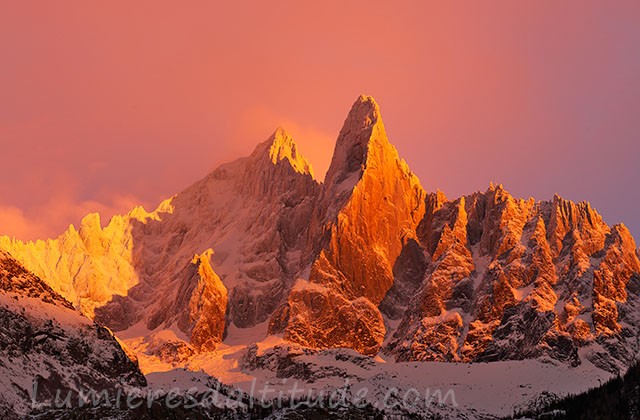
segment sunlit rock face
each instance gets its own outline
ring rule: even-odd
[[[284,326],[285,338],[306,345],[323,348],[332,347],[350,347],[367,354],[376,354],[384,339],[385,331],[383,319],[377,307],[394,283],[393,266],[407,240],[415,235],[415,229],[424,214],[424,191],[416,178],[388,140],[378,106],[372,98],[362,96],[354,104],[339,135],[334,154],[316,208],[313,234],[321,240],[318,254],[310,265],[308,277],[300,281],[290,295],[285,310],[287,319]]]
[[[177,276],[182,279],[177,291],[176,297],[170,295],[170,299],[164,300],[148,322],[149,329],[153,330],[162,325],[171,325],[176,324],[179,330],[185,333],[190,339],[191,344],[199,351],[212,351],[223,340],[226,324],[226,313],[228,301],[228,293],[226,288],[211,266],[210,259],[213,252],[209,249],[200,255],[196,255]]]
[[[551,201],[517,200],[500,186],[449,201],[441,191],[427,194],[388,139],[377,103],[364,95],[356,100],[343,125],[324,184],[314,181],[311,166],[286,131],[279,129],[248,156],[224,165],[150,212],[140,208],[113,218],[103,227],[97,213],[86,216],[77,229],[72,226],[57,239],[25,243],[0,236],[0,245],[86,315],[109,326],[114,331],[132,330],[147,337],[166,360],[183,358],[169,354],[172,348],[204,353],[218,347],[230,327],[244,329],[259,326],[294,343],[319,349],[346,347],[370,356],[382,351],[401,361],[481,361],[540,358],[576,365],[588,359],[612,373],[628,365],[638,351],[640,274],[637,246],[624,225],[609,227],[588,203],[576,204],[556,196]],[[162,342],[168,335],[180,341]]]
[[[431,194],[427,199],[427,214],[418,230],[420,242],[429,261],[420,290],[405,313],[386,350],[400,360],[480,361],[547,357],[578,365],[584,356],[593,360],[603,368],[615,371],[629,364],[638,350],[636,339],[640,326],[638,315],[638,292],[640,269],[635,243],[624,225],[609,228],[602,219],[587,203],[575,204],[556,197],[550,203],[515,199],[500,186],[492,187],[487,191],[448,202],[442,195]],[[594,350],[581,354],[579,349],[591,344]]]
[[[5,249],[32,271],[42,278],[46,278],[51,287],[66,298],[87,315],[92,317],[95,309],[110,300],[113,295],[126,295],[129,290],[139,282],[139,276],[133,264],[135,258],[132,235],[133,221],[142,221],[156,216],[147,213],[141,208],[136,208],[126,215],[113,217],[105,228],[101,227],[99,215],[94,213],[86,216],[77,230],[72,224],[58,239],[25,243],[0,236],[0,248]]]

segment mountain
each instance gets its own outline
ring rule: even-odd
[[[454,362],[487,362],[513,370],[513,385],[539,374],[580,378],[576,392],[594,385],[594,381],[625,371],[632,364],[639,349],[639,318],[640,265],[636,243],[624,225],[608,226],[588,203],[574,203],[557,196],[548,201],[514,199],[501,185],[449,201],[442,192],[427,193],[388,139],[378,104],[369,96],[360,96],[353,105],[340,132],[324,183],[314,180],[312,168],[288,133],[280,127],[248,156],[223,165],[183,191],[166,200],[151,213],[138,206],[125,215],[113,217],[103,228],[99,215],[90,214],[56,238],[27,243],[0,236],[1,247],[87,317],[107,326],[138,356],[141,370],[147,375],[174,369],[202,370],[228,383],[245,384],[255,377],[270,383],[276,378],[298,377],[315,386],[347,377],[366,382],[383,394],[387,387],[416,387],[415,379],[382,381],[374,378],[409,369],[441,369],[422,362],[443,362],[455,378]],[[525,398],[534,398],[546,384],[536,376]],[[351,366],[345,370],[325,366],[325,358]]]
[[[316,200],[311,228],[313,260],[298,277],[286,303],[275,316],[271,331],[284,330],[285,339],[315,348],[347,347],[369,355],[376,354],[384,341],[385,329],[383,317],[378,307],[394,282],[393,266],[406,242],[415,237],[415,230],[424,214],[424,201],[425,193],[418,180],[388,141],[378,105],[369,97],[362,96],[357,100],[347,118],[337,140],[334,155],[320,193]]]
[[[107,325],[117,333],[139,323],[148,329],[173,328],[197,350],[212,349],[222,341],[226,324],[230,322],[244,329],[266,321],[285,296],[302,257],[299,250],[318,185],[312,178],[310,166],[298,152],[290,136],[279,128],[267,141],[258,145],[251,155],[220,167],[184,191],[165,201],[151,214],[138,206],[126,215],[113,217],[106,227],[101,228],[99,216],[93,213],[83,219],[78,230],[72,226],[57,239],[26,244],[3,237],[0,247],[9,250],[29,268],[50,281],[52,287],[71,301],[87,315]]]
[[[114,393],[136,387],[144,387],[147,383],[136,363],[132,361],[109,330],[91,321],[75,311],[70,303],[47,286],[41,279],[29,272],[7,253],[0,250],[0,344],[0,387],[3,391],[0,397],[0,414],[4,419],[21,418],[35,408],[66,400],[69,395],[74,395],[68,401],[78,401],[78,393],[93,391]]]
[[[424,282],[415,290],[416,296],[404,315],[386,350],[403,360],[487,361],[548,357],[575,365],[586,357],[602,368],[617,373],[625,370],[638,353],[640,264],[634,241],[625,225],[607,226],[600,215],[587,203],[574,204],[557,196],[551,201],[516,200],[501,187],[492,187],[488,191],[449,201],[441,194],[431,194],[427,200],[427,213],[417,233],[427,261]],[[581,352],[582,347],[594,349]]]

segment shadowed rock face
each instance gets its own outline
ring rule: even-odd
[[[7,253],[0,251],[0,387],[5,391],[0,397],[0,407],[4,405],[8,411],[2,414],[7,418],[26,418],[32,407],[32,400],[44,405],[53,403],[57,391],[62,399],[70,393],[77,397],[77,390],[114,393],[118,389],[123,390],[127,387],[141,387],[146,385],[146,381],[135,362],[130,359],[109,330],[92,322],[75,311],[68,301],[53,291],[39,278],[27,270]]]
[[[577,365],[586,357],[610,372],[625,367],[638,350],[640,270],[636,245],[624,225],[609,227],[588,203],[575,204],[556,196],[552,201],[516,200],[500,186],[450,201],[441,192],[428,194],[388,140],[377,103],[364,95],[355,102],[339,135],[330,167],[323,185],[312,179],[312,169],[286,131],[279,129],[249,156],[224,165],[190,187],[161,204],[153,213],[137,207],[125,216],[116,216],[103,228],[97,215],[88,215],[77,230],[72,226],[57,239],[27,244],[0,237],[0,249],[6,249],[84,313],[120,332],[139,323],[151,330],[174,329],[190,341],[162,347],[209,351],[224,340],[227,325],[246,329],[268,321],[270,333],[282,334],[286,340],[314,348],[348,347],[368,355],[376,354],[387,340],[383,350],[401,360],[484,361],[546,357]]]
[[[25,268],[7,252],[0,250],[0,291],[7,293],[14,293],[21,296],[35,298],[42,300],[43,302],[61,306],[69,309],[73,309],[71,303],[55,292],[44,282]]]

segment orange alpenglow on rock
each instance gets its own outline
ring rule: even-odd
[[[621,371],[633,361],[640,348],[634,339],[640,330],[640,265],[636,244],[624,225],[609,227],[588,203],[574,203],[556,196],[550,201],[514,199],[501,184],[451,201],[441,192],[427,193],[388,140],[379,107],[370,96],[358,97],[341,129],[324,183],[314,181],[312,169],[289,134],[280,128],[248,156],[223,165],[183,191],[165,201],[152,213],[138,207],[102,227],[98,215],[87,215],[78,231],[72,226],[57,239],[25,243],[0,236],[0,246],[87,315],[117,331],[130,330],[152,335],[160,358],[168,357],[166,348],[181,348],[184,354],[210,351],[224,341],[227,327],[248,328],[263,325],[286,340],[317,349],[346,347],[371,356],[382,351],[400,361],[491,361],[545,357],[576,366],[585,358],[609,372]],[[165,330],[172,331],[179,345],[161,342]]]
[[[302,174],[310,174],[313,178],[313,170],[311,166],[302,155],[298,153],[296,144],[291,136],[280,126],[274,133],[272,137],[266,143],[269,147],[269,156],[273,164],[276,165],[281,160],[286,159],[293,169]]]
[[[349,347],[366,354],[376,354],[384,340],[385,332],[384,322],[378,306],[393,284],[393,264],[402,251],[404,243],[415,235],[415,230],[424,214],[424,191],[416,178],[388,140],[378,106],[371,97],[361,96],[353,106],[338,137],[333,159],[327,173],[315,215],[323,231],[314,234],[322,238],[319,254],[311,264],[309,278],[298,282],[289,297],[286,308],[288,320],[284,328],[285,338],[311,347]]]

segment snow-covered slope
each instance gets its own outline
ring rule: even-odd
[[[78,401],[77,393],[90,391],[115,393],[117,389],[145,386],[146,381],[136,364],[126,354],[110,331],[76,312],[66,300],[54,292],[37,277],[26,270],[7,253],[0,251],[0,391],[0,412],[3,418],[17,418],[52,404],[55,400],[62,401],[69,395],[74,395],[68,401]]]

